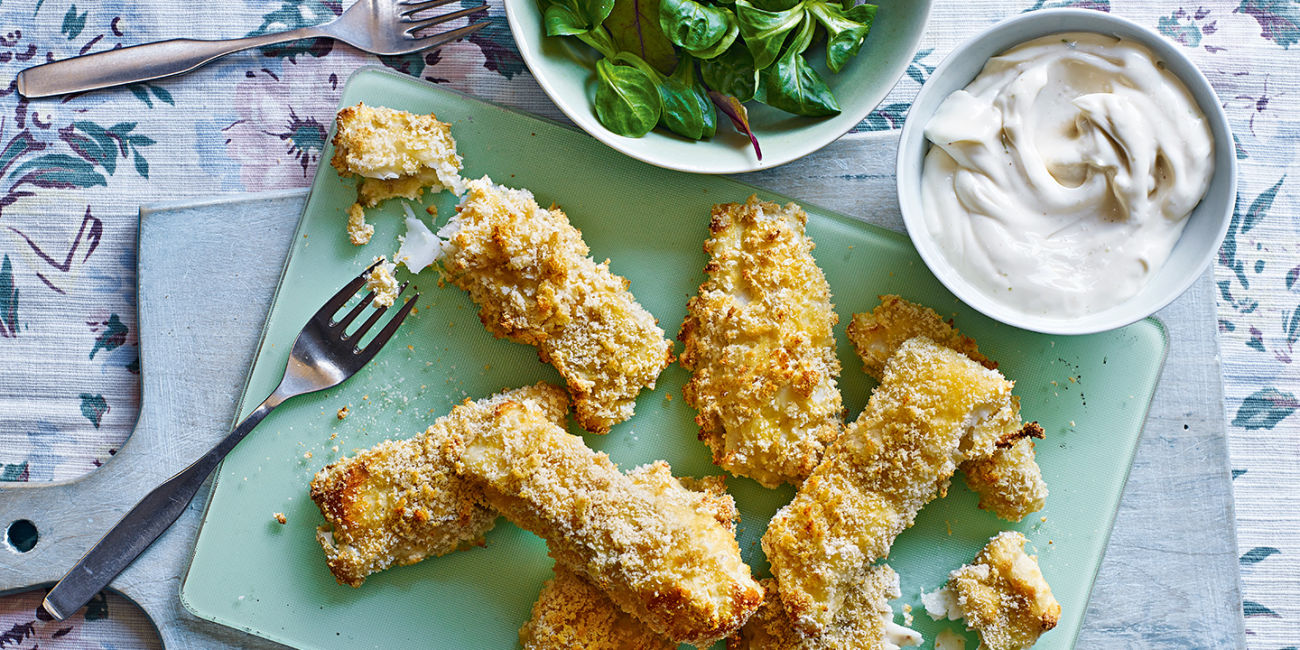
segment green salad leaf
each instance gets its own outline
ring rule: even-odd
[[[701,129],[700,136],[694,139],[705,139],[710,138],[716,133],[717,119],[716,110],[706,88],[696,75],[696,62],[690,55],[681,57],[678,67],[670,77],[690,90],[691,95],[699,109],[701,120]]]
[[[701,60],[705,60],[714,58],[720,55],[728,49],[736,40],[739,35],[739,25],[734,13],[727,9],[728,27],[722,38],[718,40],[715,44],[709,47],[701,49],[687,49],[686,51],[695,58]]]
[[[749,138],[760,161],[763,155],[749,122],[744,102],[755,100],[799,116],[837,115],[841,109],[823,77],[808,63],[805,53],[819,33],[825,32],[827,68],[837,74],[860,51],[875,19],[876,6],[857,4],[857,0],[539,0],[547,35],[576,37],[604,56],[596,62],[595,112],[602,125],[621,136],[638,137],[659,126],[693,141],[715,136],[720,113]]]
[[[866,4],[856,5],[846,10],[839,5],[823,0],[808,0],[806,6],[809,12],[826,31],[828,36],[826,48],[827,65],[832,73],[838,73],[846,62],[858,53],[872,25],[876,11],[876,6]]]
[[[770,67],[759,72],[761,94],[760,101],[774,107],[794,114],[813,117],[835,115],[840,112],[840,108],[828,86],[812,66],[808,64],[802,53],[811,42],[816,25],[814,21],[807,21],[784,54]]]
[[[748,50],[743,44],[737,43],[716,58],[700,61],[701,73],[704,82],[708,87],[726,95],[734,97],[743,102],[753,99],[758,87],[758,75],[753,59]]]
[[[736,0],[735,4],[740,33],[752,57],[755,69],[762,70],[771,65],[778,59],[787,36],[805,22],[805,12],[802,3],[783,11],[773,12],[756,7],[745,0]]]
[[[552,0],[544,9],[544,22],[547,35],[553,36],[576,35],[584,34],[603,23],[613,9],[614,0]]]
[[[705,126],[704,111],[691,84],[693,77],[687,78],[685,70],[693,70],[693,63],[688,56],[679,60],[678,67],[672,76],[662,75],[646,62],[629,53],[621,52],[614,57],[614,63],[624,63],[634,66],[654,82],[659,95],[661,107],[659,122],[672,131],[690,139],[697,140],[703,137]]]
[[[703,4],[694,0],[660,0],[659,17],[660,25],[664,33],[671,42],[689,51],[701,51],[714,46],[724,37],[735,20],[730,11],[724,8]]]
[[[641,137],[650,131],[659,121],[662,110],[662,104],[655,81],[635,65],[617,65],[607,58],[596,62],[598,80],[595,98],[595,109],[600,122],[615,133],[630,137]]]

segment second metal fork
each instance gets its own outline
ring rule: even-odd
[[[184,511],[205,480],[228,453],[277,406],[292,397],[329,388],[340,384],[372,359],[389,340],[416,304],[419,294],[413,295],[367,345],[361,346],[362,340],[389,308],[378,309],[352,333],[346,331],[371,303],[375,294],[371,292],[337,322],[333,317],[365,283],[367,274],[375,269],[377,262],[338,292],[309,320],[294,342],[281,382],[273,392],[225,438],[202,457],[149,493],[120,520],[48,593],[43,604],[44,609],[60,621],[82,607],[153,543]],[[408,285],[403,284],[398,296]]]
[[[335,39],[367,52],[383,55],[397,55],[438,47],[467,36],[490,23],[481,21],[448,32],[426,33],[429,28],[481,12],[487,8],[485,4],[433,16],[416,14],[453,3],[458,0],[359,0],[330,23],[283,32],[230,40],[176,39],[121,48],[35,66],[22,71],[17,76],[17,92],[30,99],[142,82],[188,72],[224,55],[252,48],[303,39],[326,37]]]

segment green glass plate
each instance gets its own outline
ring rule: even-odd
[[[431,270],[414,278],[421,292],[420,307],[373,362],[341,387],[287,402],[236,448],[220,468],[180,598],[195,615],[298,647],[354,647],[510,648],[552,566],[541,540],[503,521],[487,537],[487,545],[372,576],[359,590],[335,584],[313,535],[322,517],[307,496],[307,484],[321,466],[387,439],[415,436],[455,403],[541,380],[560,382],[552,367],[539,363],[534,348],[492,338],[479,323],[476,309],[460,289],[439,286]],[[957,478],[948,496],[931,504],[898,540],[888,560],[901,576],[904,595],[895,606],[911,605],[928,644],[938,630],[958,623],[932,623],[919,609],[919,591],[940,587],[947,572],[970,560],[989,537],[1008,527],[1025,532],[1064,610],[1059,628],[1045,636],[1040,647],[1069,647],[1079,628],[1163,360],[1165,329],[1153,319],[1105,334],[1070,338],[1029,333],[992,322],[955,300],[927,270],[905,237],[806,204],[816,257],[826,273],[842,323],[836,328],[843,371],[840,383],[849,417],[856,417],[872,388],[843,333],[850,316],[875,307],[878,293],[897,293],[951,316],[1013,380],[1026,417],[1040,421],[1048,432],[1037,455],[1051,491],[1046,510],[1014,526],[975,508],[976,499]],[[341,103],[362,102],[436,114],[451,124],[470,177],[489,175],[500,183],[532,189],[541,205],[558,202],[583,233],[594,255],[628,278],[638,299],[673,336],[702,278],[710,206],[719,202],[742,201],[751,194],[783,202],[783,197],[726,179],[668,171],[621,156],[580,132],[380,70],[364,69],[350,78]],[[240,412],[250,411],[277,383],[293,338],[311,313],[376,255],[394,252],[403,214],[396,201],[370,213],[377,232],[368,247],[352,247],[344,234],[344,211],[354,198],[353,184],[322,163],[316,175],[245,392]],[[680,392],[688,373],[674,363],[638,401],[636,417],[586,441],[625,468],[665,458],[679,475],[717,474]],[[728,485],[741,510],[740,546],[756,573],[767,574],[758,541],[772,513],[792,496],[792,489],[767,490],[746,479],[730,479]],[[444,223],[456,200],[445,193],[431,198]],[[341,422],[335,412],[346,404],[352,415]],[[285,526],[272,520],[276,511],[288,515]]]

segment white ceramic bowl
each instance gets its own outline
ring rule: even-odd
[[[843,111],[839,115],[823,118],[800,117],[753,102],[747,104],[750,122],[762,148],[763,160],[757,160],[747,137],[735,131],[726,117],[720,114],[717,133],[711,140],[691,141],[657,129],[638,139],[614,134],[599,123],[593,107],[596,53],[573,37],[546,37],[537,0],[505,0],[507,19],[521,56],[538,83],[563,113],[587,133],[611,147],[634,158],[660,167],[695,173],[719,174],[748,172],[774,167],[818,150],[852,129],[878,105],[911,63],[928,17],[931,0],[872,0],[879,10],[860,52],[837,75],[826,72],[822,46],[814,44],[809,59],[827,81]]]
[[[1177,45],[1145,27],[1110,14],[1080,9],[1052,9],[1029,12],[996,24],[956,48],[933,73],[910,108],[901,136],[897,162],[897,184],[902,215],[911,239],[931,271],[958,298],[989,317],[1020,328],[1051,334],[1088,334],[1117,328],[1147,317],[1177,298],[1202,274],[1215,257],[1228,228],[1235,202],[1237,170],[1235,148],[1227,118],[1211,85]],[[1061,32],[1093,32],[1112,35],[1145,45],[1183,82],[1205,116],[1213,135],[1215,172],[1206,194],[1188,218],[1189,222],[1166,263],[1137,295],[1104,311],[1066,319],[1027,315],[997,302],[962,276],[930,235],[922,215],[921,184],[923,162],[930,146],[924,135],[925,126],[944,99],[954,91],[964,88],[982,69],[988,59],[1026,41]]]

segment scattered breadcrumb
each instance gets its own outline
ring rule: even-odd
[[[573,399],[576,419],[585,430],[600,434],[633,415],[636,395],[644,388],[653,388],[660,372],[672,361],[672,345],[656,322],[629,291],[629,281],[611,272],[607,263],[597,265],[581,235],[559,208],[541,209],[530,192],[496,185],[488,177],[468,182],[468,192],[452,218],[437,234],[446,240],[441,265],[448,280],[467,292],[480,309],[480,320],[494,336],[536,346],[541,360],[552,364],[564,378]]]
[[[783,206],[750,197],[747,202],[715,205],[712,210],[709,239],[703,245],[710,258],[704,269],[708,277],[688,303],[688,315],[677,337],[686,344],[680,363],[693,374],[683,391],[687,402],[698,410],[699,437],[711,447],[714,463],[735,474],[750,477],[767,487],[799,482],[814,469],[826,447],[840,433],[842,404],[836,380],[840,372],[833,329],[838,319],[833,309],[829,287],[812,254],[814,244],[804,233],[808,215],[794,202]]]
[[[359,246],[368,243],[373,235],[375,229],[373,225],[367,223],[362,206],[358,203],[353,203],[347,210],[348,217],[346,231],[352,244]]]
[[[350,415],[350,409],[346,406],[342,406],[344,407],[339,408],[336,415],[338,420],[343,420]]]
[[[312,452],[308,451],[303,454],[303,458],[306,459],[311,459],[313,456]]]
[[[276,512],[273,516],[276,522],[282,525],[287,523],[287,519],[285,515],[280,512]]]

